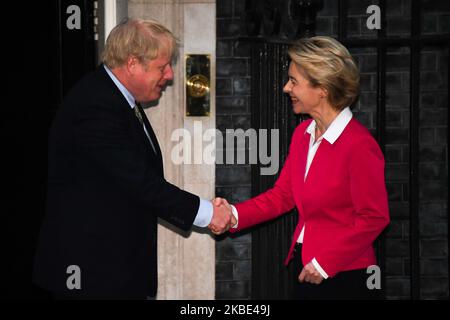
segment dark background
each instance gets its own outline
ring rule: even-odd
[[[1,158],[0,175],[3,184],[1,205],[1,239],[2,265],[1,296],[12,299],[44,299],[49,296],[31,283],[31,273],[34,253],[39,229],[45,210],[47,166],[47,140],[49,128],[54,115],[65,93],[84,73],[94,68],[96,53],[93,38],[92,1],[61,1],[35,1],[5,5],[2,33],[3,37],[4,68],[3,79],[7,84],[4,86],[0,122],[0,142],[3,150]],[[73,4],[80,5],[81,13],[81,30],[67,30],[66,25],[66,7]]]
[[[1,193],[1,296],[11,299],[47,299],[47,294],[31,284],[32,263],[39,228],[45,209],[45,193],[47,169],[47,137],[50,123],[64,95],[77,79],[95,66],[96,48],[93,40],[92,1],[70,1],[57,0],[23,3],[5,3],[2,20],[3,83],[0,128],[1,157],[0,174],[3,187]],[[384,148],[386,160],[386,174],[392,222],[386,231],[384,251],[386,286],[385,294],[388,299],[408,299],[412,297],[411,277],[412,245],[418,248],[418,278],[420,286],[419,299],[448,299],[448,82],[448,50],[448,46],[425,46],[420,50],[420,77],[418,103],[419,123],[414,127],[410,127],[411,50],[405,46],[392,46],[387,48],[385,87],[386,91]],[[241,128],[245,130],[252,126],[251,94],[252,90],[251,53],[252,42],[244,39],[248,37],[246,0],[217,0],[217,98],[217,127],[223,131],[227,128]],[[255,276],[251,269],[267,270],[269,265],[256,259],[252,247],[252,230],[242,235],[222,238],[216,245],[216,298],[221,299],[251,299],[259,294],[252,291]],[[378,57],[374,47],[358,47],[351,50],[361,68],[362,90],[359,102],[355,107],[355,116],[372,131],[377,131]],[[252,196],[251,165],[216,165],[216,193],[234,202],[245,200]],[[420,31],[422,35],[431,36],[448,35],[450,31],[450,2],[445,0],[422,0]],[[388,36],[409,37],[415,21],[411,19],[411,0],[388,0],[385,29]],[[354,39],[376,38],[378,34],[365,28],[365,8],[380,1],[348,0],[347,5],[348,13],[347,35]],[[325,0],[316,20],[316,34],[338,36],[338,0]],[[65,7],[76,3],[82,10],[82,29],[69,31],[65,27]],[[411,132],[417,133],[419,163],[418,182],[411,186],[410,146]],[[418,189],[418,234],[411,236],[410,186]],[[270,8],[285,1],[259,1]],[[272,281],[277,281],[277,274],[273,274]],[[283,257],[273,262],[281,264]]]

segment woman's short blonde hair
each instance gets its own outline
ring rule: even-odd
[[[136,19],[127,19],[115,27],[110,33],[106,41],[105,48],[102,55],[102,60],[104,64],[110,68],[115,68],[124,65],[130,56],[136,57],[140,62],[144,64],[148,61],[156,58],[160,54],[165,55],[172,58],[176,47],[176,38],[167,28],[155,21]]]
[[[297,66],[302,73],[309,81],[313,87],[323,87],[328,93],[328,101],[333,108],[341,110],[355,102],[359,94],[359,72],[354,60],[345,47],[339,42],[333,38],[322,36],[315,37],[299,39],[288,48],[288,53],[291,59]]]

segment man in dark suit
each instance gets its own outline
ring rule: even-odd
[[[35,261],[34,282],[61,298],[102,299],[143,299],[156,296],[157,287],[157,217],[161,218],[183,230],[189,230],[193,224],[202,227],[209,226],[212,231],[226,229],[235,222],[229,206],[213,207],[211,202],[175,187],[164,179],[161,151],[156,137],[140,103],[158,100],[167,82],[173,80],[172,57],[176,47],[175,39],[171,32],[156,22],[141,20],[129,20],[115,27],[108,38],[103,57],[104,64],[81,80],[68,94],[53,123],[49,138],[47,214],[42,226]]]

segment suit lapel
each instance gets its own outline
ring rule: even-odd
[[[145,147],[146,152],[147,152],[152,160],[158,165],[158,169],[163,176],[163,164],[161,152],[156,136],[147,118],[143,115],[143,119],[145,127],[155,147],[155,152],[151,144],[149,138],[146,134],[143,127],[141,123],[135,114],[133,109],[129,108],[130,114],[133,120],[132,121],[135,127],[135,129]]]
[[[300,143],[298,147],[299,152],[298,155],[298,159],[294,165],[294,166],[298,166],[297,168],[298,172],[298,176],[297,174],[292,175],[295,177],[298,177],[297,187],[299,191],[298,194],[301,197],[304,186],[304,178],[306,167],[307,158],[308,150],[309,146],[310,134],[306,132],[306,129],[300,141]]]
[[[317,168],[323,168],[325,169],[329,167],[323,162],[328,160],[328,158],[331,154],[330,153],[330,148],[333,146],[325,139],[323,139],[319,146],[309,169],[308,174],[305,180],[305,186],[306,184],[310,185],[315,178],[319,173]]]

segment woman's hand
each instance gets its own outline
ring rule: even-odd
[[[309,262],[303,269],[300,274],[298,278],[299,282],[307,282],[315,284],[320,284],[324,279],[321,274],[317,271],[312,262]]]

